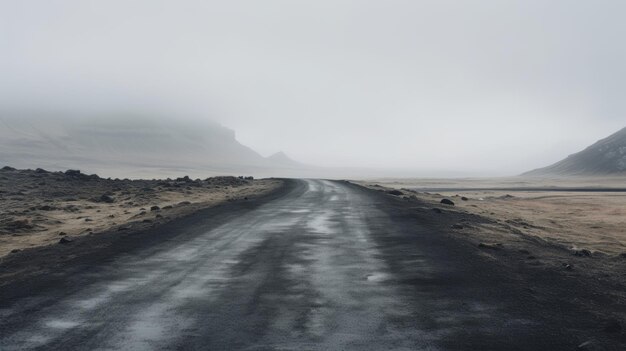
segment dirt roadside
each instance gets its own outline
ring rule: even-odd
[[[466,245],[467,250],[472,250],[485,259],[501,266],[537,301],[567,301],[592,313],[604,322],[597,326],[598,330],[626,342],[625,330],[626,324],[626,256],[619,254],[607,254],[597,251],[574,249],[557,241],[546,239],[536,233],[542,229],[525,221],[523,216],[515,221],[499,218],[497,210],[485,212],[470,206],[472,199],[462,200],[462,196],[445,196],[441,194],[421,193],[404,188],[399,189],[368,182],[352,182],[354,184],[385,193],[411,210],[418,222],[445,232],[454,240],[458,240]],[[451,200],[455,205],[440,203],[444,199]]]
[[[133,180],[105,179],[75,171],[65,172],[47,172],[43,170],[17,170],[6,167],[0,171],[0,288],[12,285],[36,289],[47,280],[41,278],[76,268],[112,258],[116,255],[155,241],[166,239],[172,226],[178,221],[185,221],[208,210],[222,207],[235,206],[253,207],[274,196],[285,187],[284,180],[266,179],[257,180],[234,177],[218,177],[194,180],[186,178],[159,180]],[[19,293],[19,289],[0,289],[5,292],[9,290]],[[215,209],[220,216],[226,214]]]

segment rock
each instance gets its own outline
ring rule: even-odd
[[[2,167],[2,170],[5,171],[15,171],[16,169],[12,167],[8,166],[6,166]]]
[[[67,244],[73,242],[73,241],[74,240],[69,237],[63,236],[65,237],[62,237],[59,241],[60,244]]]
[[[396,196],[400,196],[404,194],[400,191],[398,190],[391,190],[386,192],[388,193],[388,194]]]
[[[115,201],[115,199],[109,195],[105,194],[104,194],[100,196],[99,201],[99,202],[110,203],[114,203]]]
[[[622,326],[619,320],[613,318],[605,322],[604,326],[603,330],[608,333],[620,333],[622,330]]]
[[[31,229],[34,227],[30,222],[28,219],[22,219],[18,220],[12,220],[14,221],[8,223],[6,226],[7,227],[14,230],[25,229]]]
[[[92,222],[93,220],[89,218],[85,218],[84,221],[87,222]]]
[[[580,257],[591,257],[592,255],[591,251],[590,251],[586,249],[583,249],[579,250],[575,250],[573,254],[574,255]]]
[[[453,224],[451,227],[454,229],[462,229],[464,228],[463,225],[459,224]]]
[[[433,208],[432,211],[439,214],[443,213],[443,211],[441,209],[437,208]]]
[[[152,220],[148,219],[145,219],[141,222],[146,223],[152,223]]]
[[[564,263],[562,264],[564,268],[564,269],[568,270],[572,270],[573,269],[572,265],[568,264],[569,263]]]
[[[162,218],[164,217],[160,214],[158,214],[154,217],[157,218]]]
[[[174,208],[170,205],[166,205],[168,206],[164,206],[163,209],[169,209]]]
[[[464,201],[468,201],[469,199],[466,197],[464,196],[460,198],[462,199],[460,200]]]
[[[80,177],[82,174],[80,170],[67,170],[66,172],[65,170],[65,175],[71,177]]]
[[[619,256],[619,258],[626,259],[626,253],[620,253]]]
[[[439,202],[442,204],[453,206],[456,204],[452,201],[448,199],[443,199]]]
[[[188,201],[181,201],[183,202],[179,202],[178,205],[188,205],[192,203]]]
[[[46,211],[50,211],[55,210],[55,208],[51,206],[47,205],[43,205],[45,206],[41,206],[40,205],[39,210]]]
[[[179,182],[184,182],[188,183],[193,182],[190,178],[189,176],[185,176],[181,178],[177,178],[176,181]]]
[[[16,253],[22,251],[19,249],[14,249],[9,252],[11,253]]]
[[[155,205],[156,206],[153,206],[149,209],[152,211],[156,211],[160,210],[160,207]]]
[[[68,234],[66,233],[61,231],[61,232],[58,233],[59,236],[65,236]]]

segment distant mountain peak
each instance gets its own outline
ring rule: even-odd
[[[565,159],[547,167],[534,170],[523,174],[526,176],[549,176],[553,175],[562,176],[591,175],[626,175],[626,127],[606,138],[602,139],[580,152],[570,155]]]
[[[301,166],[300,162],[295,161],[288,156],[283,151],[279,151],[265,158],[275,166],[283,166],[294,167]]]

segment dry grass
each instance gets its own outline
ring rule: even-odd
[[[166,187],[158,186],[156,181],[147,181],[134,186],[136,182],[97,180],[68,182],[59,174],[36,174],[31,171],[4,171],[0,181],[0,244],[0,258],[14,251],[58,243],[62,236],[77,237],[104,232],[112,228],[147,226],[165,222],[226,201],[242,200],[267,193],[281,185],[280,181],[271,179],[235,182],[231,184],[216,184],[209,179],[205,181]],[[115,200],[114,204],[95,200],[105,191]],[[25,224],[16,228],[10,224],[18,222]],[[158,206],[160,209],[151,210],[151,206]],[[34,178],[35,175],[43,178]]]
[[[443,206],[438,203],[443,197],[452,199],[456,203],[455,210],[476,214],[491,219],[500,225],[484,225],[476,234],[487,240],[509,241],[511,231],[518,234],[543,240],[548,243],[562,246],[573,250],[586,249],[599,254],[614,255],[626,253],[626,192],[590,192],[528,191],[458,190],[475,188],[500,187],[624,187],[626,182],[618,178],[593,178],[540,180],[519,178],[506,179],[454,180],[379,180],[375,182],[363,182],[370,185],[374,183],[398,189],[413,189],[412,195],[435,206]],[[425,192],[426,188],[437,188],[437,193]],[[456,189],[452,191],[443,191],[445,187]],[[460,200],[462,196],[467,197],[467,201]]]

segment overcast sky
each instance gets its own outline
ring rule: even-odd
[[[281,150],[300,161],[316,165],[450,170],[488,175],[513,174],[552,163],[626,126],[626,2],[621,0],[423,1],[340,1],[271,1],[153,1],[56,1],[0,0],[0,108],[28,108],[109,111],[156,111],[178,118],[209,118],[235,130],[240,141],[265,155]]]

